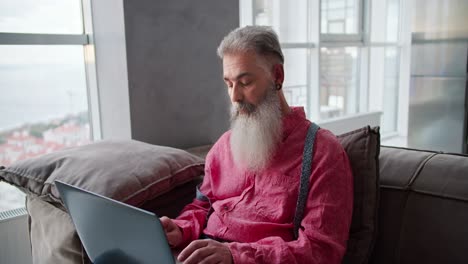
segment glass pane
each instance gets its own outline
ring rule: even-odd
[[[285,58],[285,78],[283,90],[287,101],[290,105],[297,106],[302,106],[307,110],[307,86],[308,88],[307,79],[307,60],[308,56],[307,49],[284,49],[283,51]]]
[[[373,0],[371,7],[372,7],[371,14],[371,42],[397,42],[399,35],[399,24],[400,14],[399,16],[400,0]]]
[[[384,76],[384,80],[383,103],[383,113],[381,122],[381,127],[382,133],[392,132],[397,131],[398,103],[399,79],[399,48],[395,47],[386,47],[384,52],[385,52]]]
[[[16,46],[2,45],[0,49],[0,108],[1,117],[0,122],[0,165],[7,166],[16,161],[55,151],[65,147],[82,145],[90,142],[90,129],[88,117],[87,92],[84,61],[83,46]],[[24,206],[24,196],[13,187],[0,183],[0,211],[11,209]]]
[[[412,0],[412,12],[411,16],[412,20],[412,33],[428,35],[431,38],[441,39],[446,38],[466,37],[468,30],[468,1],[464,0],[452,0],[448,1],[432,0]]]
[[[0,0],[0,32],[33,33],[66,34],[83,34],[83,27],[81,7],[81,0],[17,0]]]
[[[285,79],[284,86],[291,86],[306,85],[307,79],[307,49],[302,49],[296,48],[298,49],[283,49],[283,53],[285,58]]]
[[[447,76],[456,77],[465,75],[467,71],[468,43],[466,42],[457,42],[446,40],[439,40],[435,41],[422,43],[414,43],[411,48],[411,75]]]
[[[350,114],[357,113],[358,109],[358,102],[359,72],[358,68],[360,55],[357,47],[346,47],[344,48],[321,48],[320,57],[320,119],[326,119]]]
[[[360,14],[360,0],[321,0],[321,34],[357,34],[361,33],[359,28]]]
[[[0,120],[0,148],[2,148],[0,159],[0,164],[6,166],[17,160],[50,152],[64,147],[80,145],[89,142],[90,138],[88,115],[87,94],[84,59],[83,46],[16,46],[2,45],[0,49],[0,91],[2,95],[0,99],[0,112],[3,116]]]
[[[382,111],[381,124],[381,133],[384,134],[397,131],[398,110],[399,92],[399,77],[400,49],[397,47],[372,47],[370,55],[369,87],[373,87],[369,91],[369,98],[372,98],[369,102],[371,111]]]
[[[308,5],[307,0],[295,0],[293,5],[291,1],[271,0],[254,0],[253,20],[255,25],[262,25],[273,26],[279,37],[281,43],[302,43],[308,41],[308,18],[307,13]]]
[[[467,95],[466,92],[467,81],[465,77],[459,78],[445,78],[415,77],[413,75],[411,79],[408,118],[408,135],[407,139],[408,147],[420,149],[424,149],[456,153],[462,153],[466,138],[464,134],[466,103],[465,99]]]
[[[387,5],[387,20],[386,37],[386,41],[391,42],[397,42],[399,39],[399,24],[400,26],[399,19],[400,18],[399,11],[400,5],[399,0],[388,0]]]

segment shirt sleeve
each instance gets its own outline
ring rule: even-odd
[[[188,245],[190,242],[199,238],[206,224],[208,215],[211,209],[211,205],[215,200],[212,194],[211,187],[211,172],[209,164],[209,160],[207,156],[207,161],[205,167],[205,175],[203,179],[201,186],[199,187],[200,193],[204,195],[203,200],[198,197],[193,200],[193,202],[184,207],[184,208],[178,217],[173,221],[182,229],[182,243],[177,247],[182,248]]]
[[[353,183],[351,170],[347,156],[341,146],[336,146],[337,142],[322,152],[318,159],[314,158],[311,176],[311,186],[309,192],[304,214],[299,231],[299,236],[297,240],[285,242],[281,237],[268,237],[253,243],[243,243],[233,242],[227,244],[233,257],[234,263],[341,263],[346,247],[352,215],[353,197]]]

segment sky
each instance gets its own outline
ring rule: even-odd
[[[55,118],[64,116],[70,113],[77,113],[87,110],[87,92],[83,50],[82,46],[0,46],[0,131],[20,125],[26,122],[46,121]]]
[[[0,32],[33,33],[77,34],[81,34],[83,31],[81,9],[81,0],[0,0]]]
[[[29,122],[46,121],[64,116],[70,113],[77,113],[87,110],[87,93],[83,46],[79,45],[68,46],[60,45],[43,46],[37,45],[32,46],[24,45],[0,45],[0,131],[11,128]],[[25,33],[82,34],[82,24],[80,0],[0,0],[0,33],[10,32]]]

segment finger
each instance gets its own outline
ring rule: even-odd
[[[177,235],[176,231],[174,231],[166,233],[166,236],[169,244],[173,246],[175,246],[175,240],[177,239]]]
[[[193,241],[179,254],[178,259],[181,262],[185,260],[196,250],[203,247],[207,246],[210,240],[206,239],[207,240],[197,240]]]
[[[209,247],[201,247],[193,252],[183,263],[186,264],[197,264],[199,263],[208,257],[216,253],[216,252],[215,248]]]
[[[160,218],[160,221],[164,229],[167,229],[169,225],[170,221],[170,219],[168,217],[164,216]]]

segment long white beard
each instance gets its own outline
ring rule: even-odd
[[[241,168],[256,172],[265,168],[269,163],[276,150],[281,138],[282,129],[282,125],[280,105],[278,97],[275,91],[272,89],[267,92],[265,99],[257,106],[237,104],[232,107],[231,112],[231,130],[230,145],[235,164]],[[243,108],[253,112],[249,114],[239,114],[239,108]]]

